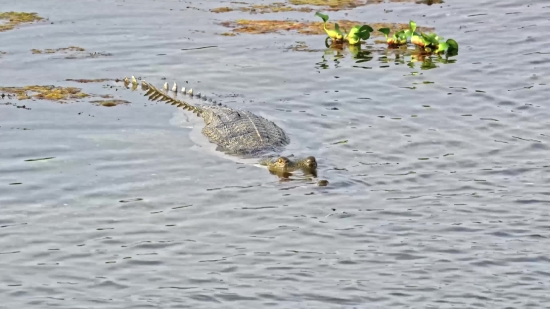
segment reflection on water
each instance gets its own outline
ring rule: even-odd
[[[355,63],[361,65],[352,65],[356,68],[370,69],[373,67],[365,66],[364,63],[370,62],[375,59],[380,63],[379,67],[383,68],[390,67],[391,64],[400,65],[406,65],[413,69],[419,68],[423,70],[428,70],[438,68],[440,64],[451,64],[456,63],[456,59],[436,54],[429,54],[417,49],[406,48],[406,46],[398,48],[375,48],[371,46],[364,47],[360,45],[332,44],[325,49],[321,57],[321,61],[316,63],[316,68],[325,69],[334,68],[338,68],[342,65],[341,63],[347,56],[354,60]]]

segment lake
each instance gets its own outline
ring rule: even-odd
[[[0,87],[18,87],[0,99],[0,308],[535,308],[550,308],[550,276],[548,251],[550,232],[549,152],[550,2],[541,0],[432,1],[316,1],[320,6],[299,4],[312,1],[291,0],[275,6],[263,1],[88,0],[76,1],[1,0],[0,12],[34,12],[44,20],[16,25],[0,33]],[[243,109],[268,118],[284,129],[291,141],[281,155],[317,157],[318,179],[281,178],[249,161],[220,153],[200,135],[201,122],[195,115],[162,102],[148,101],[142,90],[128,91],[118,79],[133,75],[160,88],[165,83],[182,85],[230,107]],[[378,34],[359,49],[325,46],[325,36],[301,31],[309,22],[321,22],[315,11],[330,15],[329,25],[338,20],[406,24],[411,20],[459,43],[459,54],[453,57],[419,56],[409,50],[389,49]],[[262,29],[242,25],[245,20],[256,26],[260,20],[280,20],[280,25],[267,23]],[[328,180],[328,186],[317,186],[319,178]],[[190,97],[191,104],[203,102]],[[106,79],[84,82],[78,79]]]

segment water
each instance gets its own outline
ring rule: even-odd
[[[218,23],[242,18],[319,20],[313,14],[296,12],[257,14],[238,12],[214,14],[207,10],[231,3],[160,1],[1,1],[1,11],[37,12],[50,20],[1,33],[0,86],[51,85],[81,87],[85,93],[109,94],[132,103],[109,108],[93,105],[86,99],[63,104],[41,100],[2,99],[0,107],[0,279],[1,307],[120,308],[549,308],[548,207],[548,108],[550,7],[546,1],[446,1],[442,4],[388,3],[361,6],[350,11],[329,12],[332,21],[342,18],[372,22],[406,22],[410,19],[460,43],[460,52],[454,62],[410,65],[411,55],[398,58],[382,44],[369,44],[359,62],[348,52],[326,51],[322,36],[307,36],[294,33],[226,36],[217,35],[231,30]],[[137,75],[158,86],[175,80],[227,103],[267,117],[283,127],[292,140],[284,155],[313,155],[319,160],[319,177],[330,182],[326,188],[309,181],[282,181],[262,168],[220,155],[196,139],[193,116],[161,103],[152,103],[112,81],[84,84],[64,81],[73,78],[119,78]],[[32,54],[30,50],[71,46],[87,49],[72,59],[64,58],[70,54]],[[299,41],[311,51],[292,51]],[[89,51],[112,55],[88,57]]]

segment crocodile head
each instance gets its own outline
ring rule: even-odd
[[[311,173],[315,171],[317,167],[317,163],[315,157],[311,156],[301,159],[292,160],[287,157],[281,156],[276,159],[275,161],[269,160],[264,161],[263,164],[267,166],[270,171],[277,172],[293,172],[297,170],[301,170],[307,173]]]
[[[295,163],[301,165],[301,168],[312,169],[316,169],[317,167],[317,163],[315,157],[311,156],[309,156],[303,160],[299,160]]]

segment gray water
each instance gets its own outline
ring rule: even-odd
[[[0,86],[52,85],[81,87],[85,93],[109,94],[132,103],[108,108],[89,103],[93,98],[61,103],[44,100],[0,99],[0,308],[541,308],[550,308],[548,152],[550,140],[548,94],[550,59],[550,5],[547,1],[497,0],[484,1],[450,0],[431,6],[411,2],[374,4],[329,14],[331,19],[401,22],[412,20],[460,43],[460,51],[450,64],[435,61],[422,70],[420,61],[409,65],[411,55],[395,59],[395,53],[370,40],[362,62],[345,51],[339,56],[324,47],[324,36],[308,36],[290,32],[226,37],[218,34],[232,30],[218,23],[242,18],[320,20],[311,13],[294,12],[263,14],[236,12],[213,14],[207,9],[233,5],[229,2],[149,1],[29,1],[0,0],[0,11],[36,12],[49,20],[0,33]],[[114,82],[80,84],[64,80],[84,78],[121,78],[135,74],[158,86],[176,80],[227,104],[268,117],[283,128],[292,139],[284,155],[314,155],[319,161],[319,178],[329,180],[328,187],[317,187],[314,181],[282,181],[257,166],[228,158],[195,141],[191,127],[193,116],[162,103],[154,103]],[[87,50],[68,60],[65,54],[31,54],[30,49],[59,48],[80,45]],[[290,49],[303,41],[311,52]],[[87,52],[99,52],[107,55],[87,58]]]

